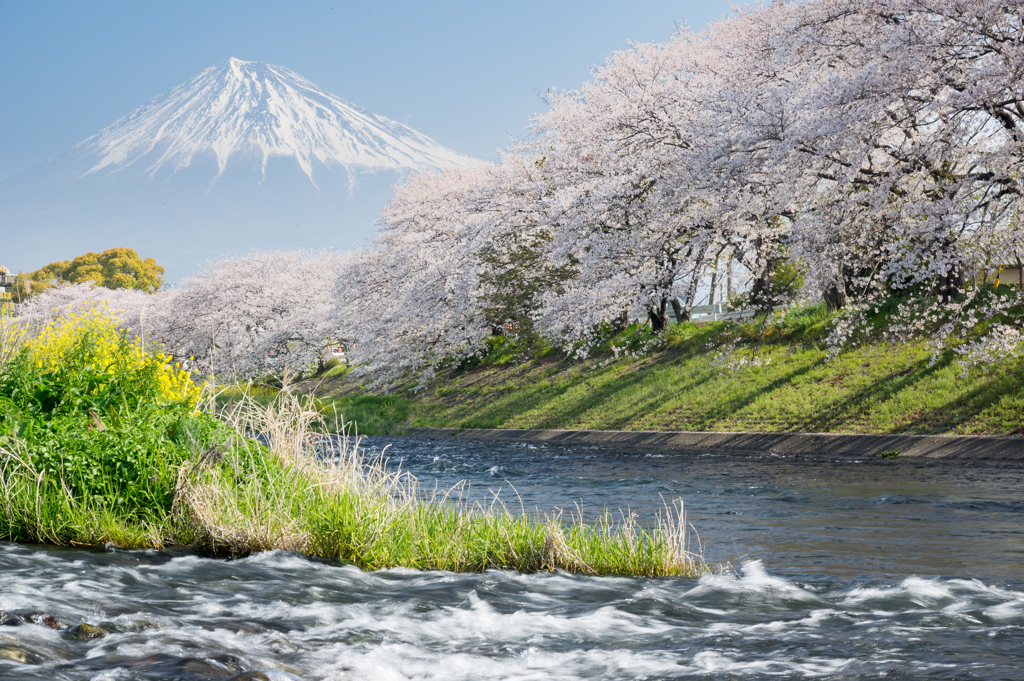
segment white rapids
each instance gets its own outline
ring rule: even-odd
[[[58,619],[63,631],[32,623],[0,628],[0,677],[35,679],[467,679],[862,678],[896,672],[895,678],[1012,678],[1024,660],[1019,644],[1024,626],[1024,592],[968,580],[908,578],[896,583],[800,582],[771,575],[759,561],[699,579],[592,578],[562,574],[528,575],[498,571],[476,574],[390,570],[371,573],[275,551],[232,562],[149,551],[90,552],[9,545],[0,547],[0,609],[10,613],[43,612]],[[84,622],[104,628],[105,637],[82,641],[71,637],[69,627]]]

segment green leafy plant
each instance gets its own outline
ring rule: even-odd
[[[71,315],[28,340],[14,357],[0,367],[0,446],[10,457],[17,453],[24,468],[38,478],[38,484],[72,500],[87,501],[124,517],[145,517],[168,513],[173,504],[177,470],[194,452],[234,434],[210,415],[196,412],[199,388],[161,352],[147,352],[99,310],[78,315]],[[7,527],[7,536],[17,535],[16,528]]]

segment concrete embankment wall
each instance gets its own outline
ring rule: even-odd
[[[468,429],[412,428],[410,436],[433,439],[452,438],[481,441],[510,442],[542,442],[568,444],[582,444],[638,448],[653,448],[684,451],[711,451],[745,453],[773,453],[783,455],[837,456],[873,456],[886,451],[899,451],[901,459],[914,457],[952,459],[991,460],[1024,460],[1024,437],[947,436],[868,434],[720,432],[495,429]]]

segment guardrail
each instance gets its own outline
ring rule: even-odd
[[[690,312],[690,320],[697,323],[707,323],[715,321],[731,320],[739,322],[750,319],[757,315],[757,311],[752,309],[728,311],[723,312],[720,304],[710,305],[694,306]],[[777,313],[783,313],[792,306],[788,305],[773,306],[773,311]]]

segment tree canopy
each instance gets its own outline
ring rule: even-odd
[[[62,283],[76,284],[90,282],[108,289],[129,289],[152,293],[160,289],[164,282],[164,269],[151,257],[143,260],[135,250],[124,247],[108,249],[99,254],[90,252],[68,261],[56,261],[26,275],[22,275],[18,293],[25,297],[38,294],[55,285]]]

